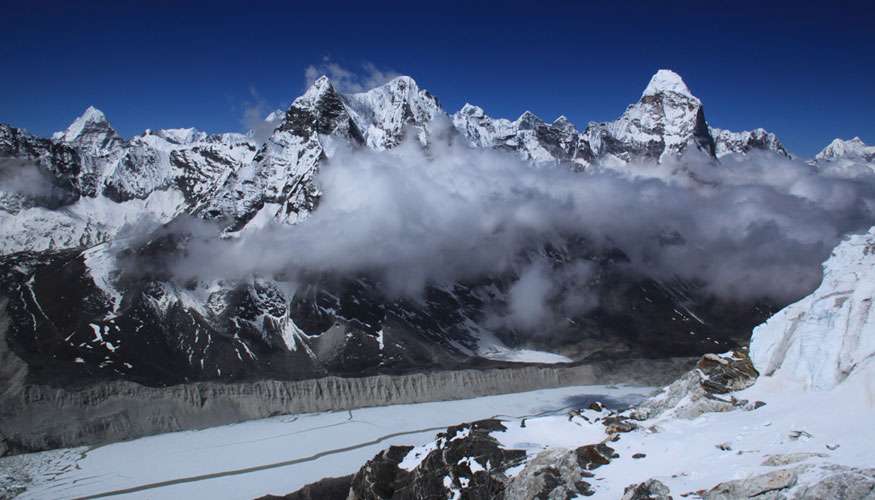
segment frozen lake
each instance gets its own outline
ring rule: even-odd
[[[380,450],[394,444],[418,445],[430,441],[436,433],[453,424],[492,417],[504,418],[554,414],[598,400],[624,406],[641,400],[652,388],[631,386],[575,386],[570,387],[452,401],[367,408],[350,411],[282,416],[201,430],[163,434],[94,448],[80,447],[0,459],[0,476],[23,470],[31,476],[29,488],[20,498],[97,498],[101,497],[162,499],[191,498],[248,499],[267,494],[285,494],[324,477],[351,474]]]

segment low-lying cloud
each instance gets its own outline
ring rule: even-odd
[[[8,158],[0,160],[0,197],[12,195],[20,199],[15,205],[30,206],[34,205],[55,208],[75,200],[75,196],[69,190],[59,186],[47,171],[31,162]]]
[[[820,281],[820,265],[846,232],[869,228],[875,221],[875,192],[872,176],[852,180],[829,177],[803,162],[756,154],[741,158],[725,158],[718,163],[706,159],[663,165],[641,165],[577,173],[563,167],[535,168],[510,154],[469,148],[457,137],[422,148],[415,139],[387,152],[341,148],[323,164],[317,181],[323,194],[318,207],[308,219],[296,225],[269,224],[217,242],[216,233],[199,228],[183,256],[169,267],[181,278],[241,278],[252,274],[281,275],[293,280],[306,273],[365,274],[378,277],[390,294],[416,296],[427,286],[508,273],[518,278],[510,290],[508,315],[516,324],[531,328],[557,307],[580,311],[599,303],[580,291],[594,274],[594,266],[578,249],[582,240],[589,255],[619,249],[628,257],[628,270],[660,279],[681,278],[700,282],[718,296],[741,299],[773,298],[782,302],[804,295]],[[561,259],[547,259],[546,247],[559,252]]]
[[[267,121],[265,116],[273,110],[269,110],[266,102],[254,87],[250,87],[249,91],[251,99],[243,103],[243,114],[241,118],[241,122],[244,132],[251,134],[252,140],[258,144],[263,144],[272,133],[277,124],[271,121]]]

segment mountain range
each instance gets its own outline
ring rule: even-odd
[[[427,151],[437,140],[503,152],[529,163],[535,169],[595,170],[638,169],[695,161],[720,166],[726,158],[759,154],[780,159],[793,158],[775,135],[762,129],[733,132],[712,127],[706,120],[704,106],[674,71],[658,70],[640,97],[613,122],[588,124],[581,130],[563,116],[549,123],[527,111],[515,120],[489,117],[484,109],[468,103],[452,115],[410,77],[399,77],[367,92],[340,93],[326,76],[318,79],[286,110],[271,113],[264,122],[273,132],[264,140],[254,132],[209,134],[193,129],[150,130],[129,139],[119,136],[103,113],[91,106],[65,130],[43,139],[8,125],[0,125],[0,196],[0,268],[9,346],[28,365],[27,382],[65,386],[119,379],[155,386],[207,380],[302,379],[332,374],[350,376],[478,366],[502,366],[508,352],[528,348],[559,352],[569,361],[610,358],[691,356],[744,343],[750,329],[784,304],[768,300],[725,300],[714,296],[701,282],[666,278],[625,270],[623,248],[593,250],[584,240],[563,248],[540,248],[532,251],[556,265],[584,258],[597,266],[599,305],[575,315],[543,336],[531,337],[510,328],[484,326],[490,307],[509,302],[509,291],[517,276],[502,274],[426,288],[420,299],[392,296],[371,275],[315,275],[291,289],[277,276],[176,281],[162,270],[142,267],[147,259],[186,252],[191,232],[169,230],[193,219],[219,225],[222,238],[236,238],[267,223],[306,224],[323,196],[318,179],[320,168],[342,147],[380,152],[414,141]],[[872,149],[856,139],[833,142],[810,162],[814,169],[836,169],[850,176],[875,169]]]

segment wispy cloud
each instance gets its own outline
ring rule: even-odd
[[[383,84],[401,75],[394,71],[379,68],[371,62],[363,62],[358,70],[347,68],[325,56],[319,64],[308,66],[305,71],[305,80],[307,88],[322,75],[326,75],[340,92],[360,92],[368,90]]]
[[[249,86],[249,99],[243,102],[243,113],[241,119],[241,123],[245,132],[252,133],[253,139],[259,144],[265,141],[270,135],[277,124],[265,121],[266,116],[275,109],[270,109],[265,99],[262,98],[255,87]]]

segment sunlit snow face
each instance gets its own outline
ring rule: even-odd
[[[537,318],[539,304],[567,288],[560,285],[569,279],[567,266],[559,270],[537,257],[548,244],[562,249],[572,237],[583,237],[595,250],[619,248],[630,258],[629,267],[663,279],[674,276],[703,281],[714,293],[737,298],[771,297],[786,300],[804,293],[819,281],[821,263],[845,232],[872,226],[875,192],[872,176],[851,180],[830,177],[803,163],[769,156],[724,157],[719,165],[704,159],[654,165],[637,165],[575,173],[559,167],[534,167],[509,154],[470,148],[450,139],[434,141],[426,150],[413,138],[393,150],[380,152],[338,147],[323,165],[317,181],[323,194],[318,208],[307,221],[293,226],[269,223],[245,229],[238,237],[217,242],[214,237],[193,238],[182,258],[171,265],[183,277],[240,277],[251,273],[295,275],[302,272],[378,273],[393,294],[417,295],[427,283],[444,283],[508,271],[521,278],[515,293],[534,308],[524,313]]]

